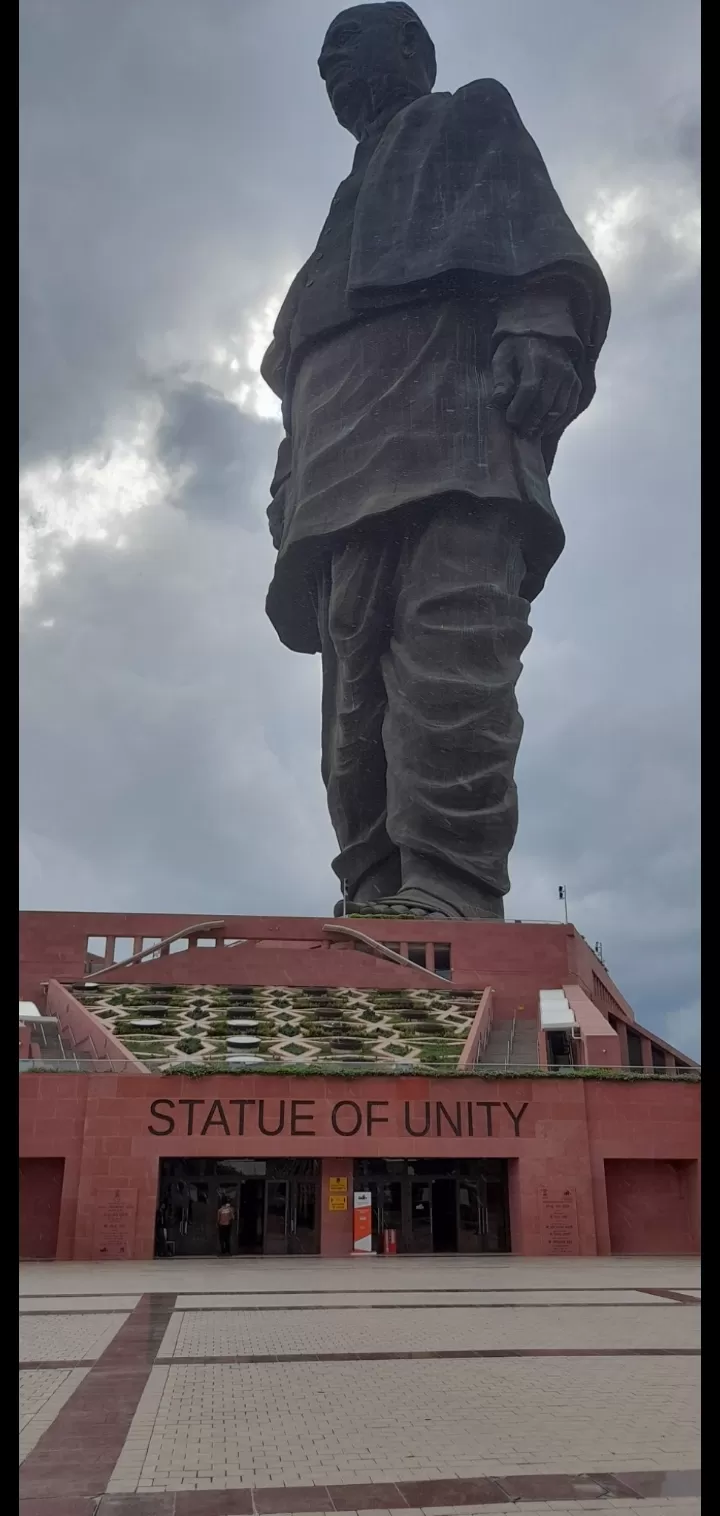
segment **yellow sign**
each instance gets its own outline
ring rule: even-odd
[[[348,1177],[330,1177],[329,1182],[329,1195],[338,1195],[342,1194],[347,1195],[348,1191]]]
[[[329,1211],[348,1211],[348,1198],[347,1194],[343,1195],[335,1194],[329,1194]]]

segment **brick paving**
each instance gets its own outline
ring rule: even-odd
[[[698,1265],[692,1260],[466,1260],[429,1258],[376,1261],[272,1260],[175,1260],[148,1265],[31,1265],[21,1270],[21,1337],[22,1373],[21,1512],[28,1516],[272,1516],[298,1512],[422,1511],[437,1516],[511,1510],[554,1512],[616,1509],[651,1516],[694,1516],[699,1510]],[[353,1356],[366,1351],[388,1354],[376,1362]]]
[[[85,1315],[78,1312],[71,1315],[58,1314],[21,1317],[19,1334],[20,1362],[98,1359],[127,1319],[126,1313],[89,1313]]]
[[[47,1428],[53,1423],[60,1411],[85,1377],[87,1370],[76,1369],[58,1370],[20,1370],[19,1403],[20,1462],[22,1463]]]
[[[350,1312],[334,1306],[292,1314],[282,1310],[246,1314],[239,1310],[175,1312],[160,1350],[160,1357],[195,1357],[202,1359],[248,1355],[331,1353],[341,1355],[376,1349],[392,1352],[489,1349],[591,1348],[697,1348],[699,1344],[699,1312],[678,1310],[670,1304],[655,1311],[634,1306],[606,1306],[576,1315],[570,1325],[567,1308],[556,1306],[496,1311],[460,1307],[434,1312],[432,1308],[405,1308],[380,1314],[366,1309]]]

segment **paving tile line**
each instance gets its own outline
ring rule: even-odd
[[[591,1284],[571,1285],[558,1284],[544,1286],[538,1285],[516,1286],[495,1283],[484,1285],[465,1284],[457,1286],[407,1286],[400,1284],[389,1287],[372,1285],[372,1294],[404,1294],[458,1294],[511,1293],[515,1294],[564,1293],[659,1293],[656,1288],[628,1284],[612,1286]],[[277,1295],[287,1296],[312,1294],[316,1296],[364,1294],[369,1293],[368,1285],[355,1290],[349,1287],[318,1288],[306,1286],[299,1288],[287,1286],[270,1289],[261,1289],[256,1286],[249,1287],[245,1293],[271,1297]],[[688,1299],[693,1298],[689,1293],[700,1294],[701,1286],[690,1285],[674,1288],[673,1294],[687,1293]],[[206,1292],[180,1288],[177,1293],[189,1298],[195,1296],[202,1300],[210,1298]],[[230,1261],[241,1268],[246,1264],[246,1258],[239,1256]],[[57,1295],[56,1299],[76,1299],[78,1295]],[[227,1291],[222,1293],[236,1293],[242,1298],[243,1291]],[[37,1296],[21,1296],[21,1298],[37,1298]],[[115,1292],[108,1292],[110,1299]]]
[[[81,1318],[88,1315],[128,1315],[131,1308],[107,1305],[74,1309],[66,1308],[36,1310],[20,1308],[18,1313],[19,1317],[26,1317],[41,1320],[46,1317],[54,1317],[60,1315],[69,1319]]]
[[[696,1305],[700,1303],[697,1297],[676,1289],[644,1288],[640,1293],[656,1296],[663,1297],[669,1301],[673,1301],[685,1305]]]
[[[459,1349],[335,1352],[303,1352],[254,1354],[186,1355],[158,1354],[154,1361],[159,1366],[191,1366],[195,1367],[295,1363],[344,1363],[360,1361],[380,1362],[441,1360],[618,1357],[625,1358],[648,1357],[699,1357],[702,1349],[689,1347],[673,1348],[577,1348],[560,1347],[536,1349],[498,1348],[494,1349]],[[98,1368],[103,1359],[91,1360],[87,1359],[25,1360],[20,1363],[21,1370],[68,1370],[91,1365]]]
[[[82,1359],[21,1359],[19,1365],[20,1371],[33,1371],[42,1370],[49,1371],[77,1369],[83,1367],[89,1369],[100,1360]]]
[[[176,1305],[177,1294],[160,1293],[143,1295],[95,1362],[82,1361],[88,1372],[22,1464],[20,1471],[20,1501],[76,1501],[83,1497],[96,1500],[105,1492]],[[66,1516],[62,1511],[53,1512],[50,1504],[47,1516]]]
[[[581,1475],[539,1474],[392,1482],[371,1484],[300,1486],[296,1487],[106,1495],[70,1503],[20,1500],[20,1516],[122,1516],[311,1516],[354,1516],[370,1510],[400,1516],[419,1511],[424,1516],[447,1516],[456,1512],[518,1510],[557,1511],[560,1506],[573,1510],[655,1509],[659,1501],[669,1516],[700,1495],[700,1475],[698,1470],[670,1471],[654,1470],[618,1474],[592,1473]]]
[[[684,1305],[700,1307],[701,1301],[690,1297],[671,1297],[670,1292],[654,1291],[658,1295],[663,1295],[668,1298],[631,1302],[603,1301],[581,1302],[492,1302],[470,1301],[459,1305],[445,1301],[432,1303],[432,1310],[557,1310],[628,1309],[631,1303],[634,1309],[673,1308]],[[206,1297],[203,1301],[180,1308],[188,1312],[205,1312],[211,1310],[236,1310],[248,1313],[262,1313],[323,1311],[323,1305],[244,1305],[242,1295],[237,1295],[229,1304],[217,1305]],[[41,1320],[59,1315],[76,1318],[99,1313],[109,1315],[128,1314],[128,1308],[103,1306],[85,1309],[33,1310],[18,1310],[19,1317]],[[345,1311],[376,1310],[416,1310],[424,1308],[412,1303],[381,1302],[381,1303],[344,1304],[335,1308]]]
[[[556,1310],[577,1309],[581,1310],[606,1309],[673,1308],[682,1305],[700,1305],[700,1301],[688,1297],[638,1301],[546,1302],[494,1302],[472,1301],[459,1304],[444,1301],[432,1303],[432,1310]],[[323,1305],[245,1305],[240,1294],[229,1304],[219,1306],[207,1301],[179,1308],[188,1312],[198,1312],[221,1309],[248,1312],[290,1312],[323,1311]],[[424,1307],[413,1303],[383,1303],[342,1304],[338,1307],[328,1307],[324,1309],[359,1310],[418,1310]],[[38,1315],[44,1314],[37,1312],[20,1313]]]
[[[285,1284],[262,1288],[262,1279],[268,1260],[263,1260],[263,1268],[255,1282],[249,1275],[253,1260],[237,1254],[231,1259],[205,1257],[196,1261],[209,1265],[222,1264],[224,1273],[240,1271],[247,1282],[246,1293],[269,1295],[346,1295],[367,1293],[370,1287],[373,1294],[406,1294],[507,1293],[519,1294],[532,1293],[640,1293],[661,1287],[626,1282],[614,1285],[592,1283],[572,1284],[563,1282],[545,1285],[535,1283],[523,1286],[504,1283],[500,1276],[484,1284],[466,1283],[451,1285],[406,1284],[378,1285],[373,1274],[373,1284],[322,1286]],[[138,1304],[143,1295],[164,1292],[117,1285],[111,1289],[87,1288],[67,1292],[44,1289],[19,1289],[19,1300],[49,1299],[73,1301],[86,1298],[99,1299],[118,1295],[135,1296]],[[182,1259],[153,1260],[149,1268],[167,1267],[168,1275],[182,1268]],[[664,1286],[677,1292],[700,1293],[701,1283],[684,1285]],[[206,1298],[207,1290],[178,1287],[177,1293]],[[293,1273],[297,1272],[298,1259],[293,1259]],[[388,1268],[394,1259],[384,1260]]]
[[[193,1366],[278,1363],[343,1363],[361,1361],[375,1361],[499,1359],[615,1357],[699,1357],[702,1349],[689,1347],[587,1348],[558,1347],[533,1349],[501,1348],[485,1349],[389,1350],[373,1350],[349,1352],[304,1352],[253,1354],[185,1355],[159,1354],[156,1361],[160,1365],[188,1365]]]

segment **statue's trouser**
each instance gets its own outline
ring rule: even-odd
[[[409,516],[400,512],[357,531],[337,547],[320,572],[317,597],[323,669],[322,770],[340,853],[332,865],[351,899],[369,901],[409,886],[439,897],[459,916],[503,919],[502,898],[509,888],[507,862],[517,828],[517,794],[513,774],[523,727],[514,692],[529,638],[529,602],[519,594],[526,570],[517,528],[500,506],[449,497]]]

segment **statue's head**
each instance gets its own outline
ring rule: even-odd
[[[360,4],[342,11],[331,24],[325,37],[318,63],[334,112],[341,124],[359,140],[377,118],[394,105],[400,106],[431,92],[436,76],[435,50],[429,34],[411,7],[400,0],[386,0],[386,3]]]

